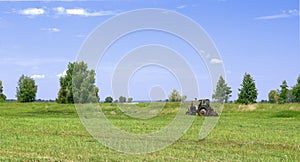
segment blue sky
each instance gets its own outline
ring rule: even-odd
[[[262,0],[206,0],[196,1],[168,0],[164,1],[152,0],[148,1],[130,0],[104,0],[102,1],[60,1],[18,2],[0,1],[0,78],[3,82],[4,92],[10,99],[15,98],[17,82],[20,76],[24,74],[34,78],[38,86],[37,98],[46,99],[56,99],[59,86],[59,78],[63,73],[68,63],[75,61],[78,51],[90,33],[98,26],[114,16],[127,11],[145,8],[160,8],[175,11],[190,18],[199,24],[208,34],[214,42],[221,56],[226,72],[226,81],[233,91],[231,100],[236,99],[244,73],[250,73],[255,80],[258,91],[258,100],[266,99],[270,89],[278,89],[283,80],[287,80],[289,86],[295,85],[297,77],[300,73],[299,38],[299,2],[295,0]],[[101,100],[112,94],[111,89],[111,77],[118,60],[128,52],[136,47],[148,44],[160,44],[176,50],[190,63],[199,83],[200,97],[210,97],[213,92],[209,74],[204,63],[186,43],[167,33],[155,31],[144,31],[130,34],[117,41],[107,52],[101,61],[97,73],[97,85],[100,89]],[[148,99],[151,88],[159,86],[168,94],[172,88],[181,89],[175,77],[165,69],[155,66],[148,66],[135,73],[129,84],[130,95],[135,99]],[[187,95],[190,99],[197,97]]]

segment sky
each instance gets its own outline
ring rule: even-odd
[[[239,88],[245,73],[249,73],[254,79],[258,90],[258,101],[268,98],[268,92],[273,89],[278,89],[284,79],[290,87],[296,84],[296,79],[300,75],[299,34],[299,0],[210,0],[193,1],[177,0],[167,0],[163,1],[155,0],[144,1],[136,0],[102,0],[100,1],[0,1],[0,79],[3,83],[4,93],[8,99],[15,99],[17,83],[20,76],[24,74],[33,78],[38,86],[37,99],[56,99],[59,88],[59,77],[63,76],[69,62],[74,62],[83,44],[98,27],[116,16],[129,11],[147,8],[156,8],[174,11],[187,17],[199,25],[204,30],[214,43],[220,55],[220,59],[209,60],[211,64],[220,64],[224,65],[226,82],[233,89],[231,100],[236,100]],[[121,89],[127,86],[129,96],[137,100],[146,100],[150,98],[159,99],[166,99],[173,88],[181,90],[182,86],[175,74],[166,67],[155,64],[144,65],[132,73],[127,81],[113,80],[121,72],[116,70],[123,57],[128,56],[130,52],[146,45],[156,44],[171,49],[181,56],[184,61],[188,63],[194,74],[197,82],[199,95],[190,94],[186,91],[188,99],[199,98],[210,98],[214,90],[209,70],[204,58],[199,56],[195,50],[185,41],[169,33],[155,30],[144,30],[127,34],[114,42],[107,50],[101,59],[96,70],[96,84],[99,88],[101,101],[108,96],[118,97],[114,93],[114,89]],[[166,62],[176,64],[175,58],[171,57]],[[113,31],[123,27],[115,25],[111,30]],[[184,76],[187,81],[193,77]],[[142,21],[148,21],[145,17]]]

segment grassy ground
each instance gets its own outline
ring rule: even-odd
[[[198,139],[200,127],[204,118],[197,117],[193,124],[183,137],[173,144],[161,151],[151,153],[144,155],[127,154],[114,151],[104,146],[99,143],[89,135],[81,123],[73,105],[62,105],[54,103],[0,103],[0,161],[146,161],[259,161],[296,161],[300,159],[300,104],[288,104],[284,105],[262,104],[243,106],[232,104],[225,105],[223,112],[217,126],[205,140],[199,141]],[[133,119],[121,113],[114,104],[101,104],[103,110],[112,123],[118,127],[130,132],[137,133],[147,133],[155,131],[168,124],[172,119],[178,108],[178,104],[172,103],[166,105],[158,116],[147,120],[139,120]]]

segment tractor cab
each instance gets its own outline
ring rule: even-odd
[[[201,99],[199,100],[200,104],[199,102],[199,107],[204,106],[210,106],[210,100],[208,99]]]

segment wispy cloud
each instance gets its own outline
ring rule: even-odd
[[[61,15],[70,15],[83,16],[87,17],[94,16],[102,16],[114,15],[118,14],[114,11],[106,10],[108,11],[88,11],[87,9],[79,8],[69,8],[69,9],[62,7],[56,7],[55,9],[54,7],[54,12],[55,10],[56,14]]]
[[[218,64],[224,62],[221,60],[216,58],[212,58],[210,61],[210,63],[214,64]]]
[[[45,75],[44,74],[40,75],[39,74],[35,74],[30,77],[33,79],[41,79],[45,78]]]
[[[72,16],[70,15],[77,16],[91,17],[100,16],[104,16],[115,15],[119,12],[112,10],[93,11],[92,10],[81,8],[72,8],[56,7],[51,9],[34,7],[32,8],[28,8],[17,11],[14,11],[12,12],[31,17],[32,17],[40,15],[53,15],[51,16],[65,15]]]
[[[287,18],[295,16],[299,16],[299,10],[295,9],[293,10],[283,11],[279,14],[264,16],[256,17],[255,20],[267,20],[276,19]]]
[[[58,32],[62,31],[58,28],[42,28],[41,30],[47,31],[50,32]]]
[[[41,15],[46,14],[46,13],[45,9],[41,8],[26,8],[28,9],[24,9],[17,12],[22,15],[33,16]]]
[[[187,7],[187,5],[182,5],[175,7],[178,9],[182,9]]]

